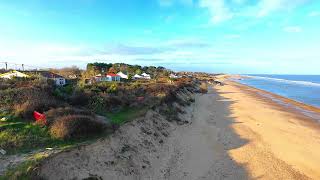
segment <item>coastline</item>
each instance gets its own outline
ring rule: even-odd
[[[48,179],[60,179],[87,178],[91,176],[107,179],[200,179],[208,180],[213,179],[293,179],[301,180],[306,179],[320,179],[318,168],[320,164],[320,125],[294,110],[289,110],[261,95],[263,91],[229,81],[223,86],[210,86],[207,94],[194,94],[195,101],[192,105],[182,108],[186,113],[181,115],[182,119],[187,120],[189,124],[179,125],[170,121],[156,111],[150,110],[145,116],[132,121],[122,126],[116,133],[105,139],[83,147],[60,153],[47,159],[39,168],[39,175]]]
[[[318,167],[320,167],[320,123],[315,119],[301,112],[300,109],[309,111],[318,114],[320,111],[318,108],[311,106],[262,90],[235,82],[230,80],[226,80],[225,85],[215,87],[217,93],[231,103],[229,107],[230,115],[236,123],[232,124],[232,129],[242,138],[249,142],[240,148],[229,151],[231,157],[238,163],[244,165],[249,175],[250,179],[260,178],[265,179],[320,179],[320,174]],[[278,101],[284,102],[283,104],[276,102]],[[290,106],[285,105],[290,103]]]
[[[236,86],[245,91],[247,91],[247,93],[251,93],[253,96],[257,96],[260,98],[264,98],[266,102],[267,101],[275,106],[280,106],[284,110],[289,111],[296,114],[300,114],[302,119],[306,119],[320,123],[320,108],[292,99],[272,93],[261,89],[256,88],[252,86],[246,85],[235,81],[229,80],[228,82],[233,84],[231,85]],[[307,113],[312,113],[317,115],[317,117],[312,117],[312,115],[307,115]],[[306,113],[303,112],[308,112]],[[303,116],[308,116],[306,117]]]

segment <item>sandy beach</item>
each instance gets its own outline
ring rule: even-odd
[[[190,123],[181,126],[167,121],[161,116],[154,112],[149,112],[145,117],[127,124],[120,128],[118,132],[109,138],[81,148],[59,154],[46,161],[40,168],[40,175],[49,179],[80,179],[94,176],[104,179],[195,179],[303,179],[320,179],[320,125],[311,118],[293,108],[282,106],[263,94],[268,93],[232,82],[226,82],[225,86],[215,86],[206,94],[195,94],[195,104],[185,109],[187,113],[182,117]],[[317,113],[317,109],[284,98],[278,97],[284,101]]]
[[[243,146],[230,150],[229,155],[238,163],[245,167],[246,170],[251,178],[276,179],[320,179],[320,173],[319,169],[320,165],[320,130],[318,122],[314,119],[310,118],[294,108],[288,108],[288,106],[282,106],[263,95],[269,93],[228,81],[228,85],[217,88],[218,94],[227,101],[230,101],[230,115],[236,123],[231,126],[234,132],[247,141]],[[298,108],[309,110],[318,113],[318,109],[280,97],[273,95],[276,99],[277,97],[284,102],[300,107]]]

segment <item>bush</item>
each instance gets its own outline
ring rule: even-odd
[[[206,83],[201,83],[200,88],[200,92],[203,93],[207,93],[208,92],[208,88]]]
[[[47,122],[49,126],[56,120],[64,116],[73,115],[79,115],[90,116],[94,118],[95,116],[92,112],[85,110],[68,107],[64,107],[66,108],[60,108],[50,109],[49,111],[45,112]]]
[[[10,109],[15,115],[21,117],[25,119],[31,119],[32,117],[33,111],[38,111],[42,112],[59,105],[59,102],[52,96],[51,91],[52,89],[49,87],[14,87],[4,90],[0,90],[0,108],[6,109]]]
[[[76,90],[70,98],[70,103],[71,105],[80,106],[84,106],[88,104],[89,102],[89,97],[88,97],[89,95],[84,92],[80,90],[77,90],[77,92]]]
[[[103,132],[105,128],[106,127],[104,123],[97,121],[95,121],[92,117],[88,116],[80,115],[70,115],[62,117],[61,118],[53,122],[52,126],[50,128],[50,133],[53,137],[61,139],[69,139],[85,137]]]

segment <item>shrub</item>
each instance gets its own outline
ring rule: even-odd
[[[12,87],[5,90],[0,90],[0,108],[6,109],[10,109],[15,115],[23,118],[28,119],[32,118],[32,111],[38,111],[42,112],[47,110],[52,107],[56,107],[59,102],[52,95],[52,90],[49,86],[41,87],[36,87],[30,86],[30,82],[26,81],[27,82],[21,81],[17,81],[14,83],[23,83],[25,84],[15,85]]]
[[[88,116],[80,115],[70,115],[62,117],[61,118],[53,122],[52,126],[50,128],[50,133],[53,137],[61,139],[69,139],[85,137],[103,132],[105,128],[106,127],[104,123],[97,121],[95,121],[92,117]]]
[[[203,93],[207,93],[208,92],[208,88],[206,83],[201,83],[200,88],[200,92]]]
[[[76,90],[70,98],[70,103],[71,105],[80,106],[84,106],[88,104],[89,102],[89,97],[88,97],[89,95],[82,91],[78,90],[77,91]]]
[[[49,126],[56,120],[64,116],[73,115],[79,115],[90,116],[94,118],[95,116],[92,112],[85,110],[68,107],[64,107],[66,108],[60,107],[62,108],[56,108],[48,110],[50,111],[45,112],[47,122]]]
[[[112,83],[107,90],[109,94],[110,93],[114,93],[117,92],[118,86],[116,83]]]

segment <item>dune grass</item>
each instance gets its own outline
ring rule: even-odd
[[[140,108],[125,108],[122,110],[118,112],[114,113],[107,113],[106,116],[110,119],[112,123],[119,125],[121,125],[129,121],[142,116],[147,112],[148,108],[147,107],[144,107]]]
[[[8,169],[4,175],[0,176],[0,180],[15,179],[24,180],[28,180],[33,179],[33,174],[37,166],[41,161],[47,157],[48,157],[48,154],[44,153],[39,153],[35,154],[31,157],[27,158],[29,159],[25,161],[14,168]]]
[[[25,153],[43,148],[50,147],[57,147],[61,148],[65,146],[69,146],[77,143],[83,141],[83,139],[71,140],[66,141],[58,139],[51,137],[48,131],[48,127],[38,125],[31,122],[27,122],[15,117],[10,116],[6,116],[5,120],[0,121],[0,148],[5,150],[9,154]],[[1,120],[4,116],[0,116]]]

